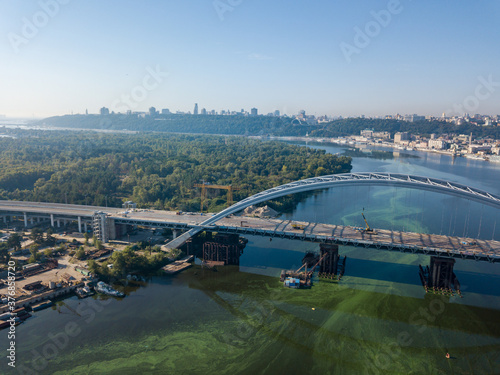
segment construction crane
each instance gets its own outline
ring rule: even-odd
[[[194,187],[200,187],[201,189],[201,197],[200,212],[203,212],[203,207],[204,201],[206,198],[207,193],[206,190],[209,189],[223,189],[228,191],[227,194],[227,203],[228,207],[232,205],[233,203],[233,191],[238,190],[240,189],[231,185],[222,185],[200,184],[194,184]]]
[[[365,228],[364,232],[376,235],[377,233],[374,229],[370,227],[365,217],[364,213],[362,213],[363,218],[366,224],[366,228]]]

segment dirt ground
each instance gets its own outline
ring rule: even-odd
[[[79,272],[75,270],[75,266],[79,266],[86,267],[87,260],[80,261],[74,260],[70,255],[66,255],[58,258],[58,268],[44,272],[16,281],[16,296],[22,296],[31,295],[31,292],[23,289],[24,285],[39,281],[44,285],[48,286],[49,282],[52,281],[60,284],[62,275],[66,273],[72,277],[71,281],[76,284],[86,277]],[[162,244],[166,238],[158,234],[155,235],[153,230],[139,230],[136,235],[125,236],[120,240],[116,241],[112,241],[104,246],[121,252],[129,243],[129,239],[131,244],[141,241],[151,241],[152,244]],[[52,236],[57,240],[63,240],[67,243],[71,243],[74,239],[83,244],[84,242],[84,237],[82,233],[75,232],[73,233],[57,233]],[[2,286],[4,287],[0,287],[0,295],[4,296],[8,292],[7,285]],[[14,257],[20,260],[26,260],[31,256],[29,254]],[[30,239],[22,242],[23,247],[28,247],[32,242]],[[47,248],[53,247],[43,247],[39,249],[40,254]],[[28,231],[23,235],[29,236]]]

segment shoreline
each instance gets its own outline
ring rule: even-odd
[[[357,140],[351,140],[347,138],[330,138],[295,136],[273,136],[251,135],[229,134],[186,133],[182,132],[163,132],[167,134],[192,135],[201,135],[227,137],[241,137],[260,140],[271,140],[293,142],[312,142],[322,144],[329,144],[348,147],[367,146],[384,147],[404,151],[410,151],[427,152],[451,156],[452,157],[462,157],[473,160],[486,161],[495,164],[500,164],[500,155],[496,155],[480,156],[473,154],[433,149],[404,146],[385,142],[379,143],[366,141],[364,142]],[[39,130],[55,131],[59,130],[64,131],[86,131],[106,133],[136,134],[141,133],[151,133],[146,131],[137,131],[124,129],[120,130],[85,128],[67,128],[36,126],[31,126],[28,124],[0,124],[0,128],[5,127],[10,129]],[[490,156],[497,157],[497,160],[491,160]],[[157,131],[152,131],[152,133],[157,133]]]

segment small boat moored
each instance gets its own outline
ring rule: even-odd
[[[116,297],[123,297],[126,295],[123,293],[118,291],[113,288],[108,284],[104,283],[103,281],[99,281],[96,286],[95,289],[97,292],[108,295]]]

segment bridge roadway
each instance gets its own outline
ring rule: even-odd
[[[154,227],[165,227],[177,230],[193,230],[206,229],[220,232],[257,235],[314,242],[336,243],[341,245],[352,246],[449,257],[492,262],[500,262],[500,242],[487,240],[473,240],[457,237],[439,235],[404,232],[376,229],[377,235],[367,233],[355,227],[316,223],[295,222],[279,219],[269,219],[232,215],[218,220],[215,224],[207,225],[202,225],[212,214],[186,213],[179,215],[171,211],[145,210],[140,209],[126,213],[123,208],[113,208],[45,203],[28,202],[0,201],[0,215],[20,216],[25,214],[29,216],[35,216],[63,218],[70,220],[82,220],[91,221],[95,211],[101,211],[106,213],[108,218],[113,220],[115,224],[140,225]],[[168,244],[182,244],[188,237],[187,232]],[[304,230],[297,230],[292,227],[293,223],[304,225]],[[474,244],[463,245],[463,241]]]

